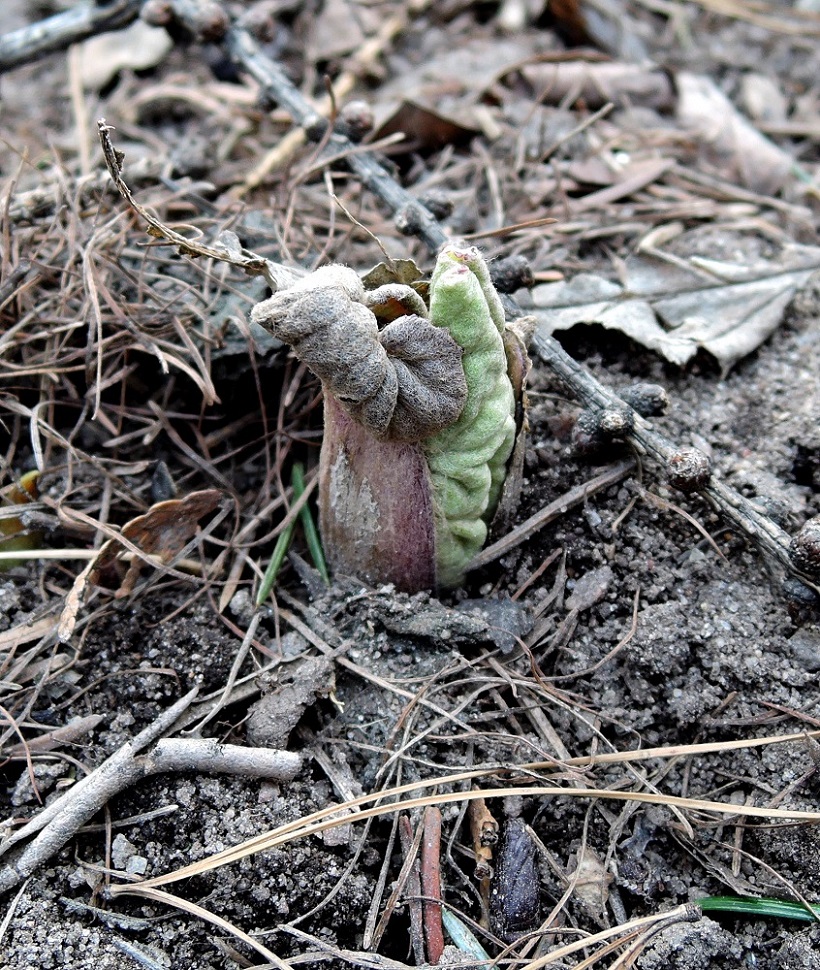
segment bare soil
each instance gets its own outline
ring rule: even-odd
[[[30,561],[0,574],[5,830],[11,832],[146,727],[192,687],[199,687],[197,713],[180,735],[299,751],[305,764],[293,783],[204,773],[156,775],[122,791],[45,865],[4,897],[0,968],[172,967],[200,970],[264,965],[264,959],[226,930],[160,902],[107,893],[122,877],[162,875],[282,824],[359,795],[486,765],[512,769],[480,785],[551,784],[648,792],[799,811],[818,808],[817,743],[812,740],[585,767],[566,763],[585,755],[808,732],[820,726],[820,619],[783,592],[784,573],[700,498],[674,492],[649,462],[564,515],[449,594],[410,596],[340,578],[327,589],[311,565],[302,530],[247,645],[259,575],[271,553],[294,458],[314,469],[321,430],[318,383],[277,346],[248,330],[247,314],[265,285],[151,242],[103,174],[93,121],[104,115],[126,155],[125,175],[141,201],[173,225],[194,225],[209,238],[227,227],[269,258],[310,266],[336,258],[364,270],[383,258],[371,232],[393,257],[412,256],[428,270],[433,260],[342,167],[326,168],[310,142],[237,196],[249,172],[292,128],[284,112],[258,103],[253,85],[231,68],[217,44],[182,43],[142,70],[123,69],[99,88],[82,89],[79,53],[58,52],[0,77],[4,214],[3,281],[25,260],[33,266],[0,301],[5,481],[39,466],[43,509],[35,523],[38,547],[87,550],[169,493],[218,488],[228,513],[186,555],[205,570],[187,577],[144,568],[132,594],[114,596],[119,577],[86,596],[69,642],[59,643],[53,630],[82,560]],[[480,240],[491,257],[523,253],[542,279],[591,271],[612,277],[646,232],[678,221],[685,234],[669,252],[735,261],[783,240],[812,244],[818,225],[817,187],[792,177],[770,194],[746,187],[696,192],[669,172],[631,194],[584,211],[572,202],[597,189],[571,166],[617,151],[654,152],[733,185],[667,108],[619,104],[604,121],[561,141],[594,110],[581,98],[557,105],[508,65],[542,54],[576,56],[555,13],[539,10],[504,31],[498,4],[381,5],[374,25],[370,6],[278,4],[268,51],[309,94],[322,97],[322,76],[359,71],[353,91],[384,115],[399,92],[435,98],[447,132],[422,116],[414,145],[387,147],[394,176],[418,196],[434,191],[455,207],[445,223],[454,236],[553,215],[558,223]],[[820,837],[815,826],[568,795],[490,799],[495,818],[523,817],[540,841],[536,859],[541,935],[503,955],[530,958],[609,927],[718,894],[815,900],[820,878]],[[789,533],[820,512],[820,288],[809,283],[795,295],[774,335],[725,374],[706,352],[679,368],[611,329],[581,325],[560,336],[565,348],[609,389],[649,380],[666,388],[672,408],[652,423],[672,440],[707,452],[717,478],[754,500]],[[365,953],[403,862],[393,813],[370,822],[293,841],[166,887],[255,936],[283,960],[389,967],[414,963],[408,905],[401,900],[375,953]],[[622,27],[664,71],[706,74],[744,111],[743,80],[762,76],[809,133],[771,136],[817,179],[818,36],[712,12],[710,4],[623,4]],[[600,966],[790,970],[820,967],[819,927],[791,920],[715,914],[624,941]],[[576,456],[571,435],[579,409],[566,388],[535,359],[520,522],[596,473],[596,460]],[[443,900],[466,920],[483,920],[464,803],[443,804]],[[406,24],[363,68],[335,37],[356,22],[367,36],[394,13]],[[52,730],[98,714],[99,720],[72,741],[36,742]],[[0,12],[3,33],[44,13],[19,2]],[[481,938],[491,957],[503,951],[493,931]],[[14,636],[44,619],[42,637]],[[552,965],[577,966],[583,950]]]

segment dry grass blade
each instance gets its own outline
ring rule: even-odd
[[[677,745],[672,745],[621,752],[611,752],[603,754],[566,759],[564,765],[581,766],[600,764],[618,764],[660,758],[671,758],[754,748],[779,743],[797,742],[820,737],[820,731],[811,731],[779,736]]]
[[[356,821],[425,806],[470,801],[481,798],[502,798],[510,796],[594,798],[665,805],[675,809],[800,822],[820,822],[820,813],[733,804],[650,792],[552,786],[507,787],[434,794],[402,800],[401,795],[446,785],[459,785],[511,771],[518,773],[555,769],[555,764],[536,763],[514,767],[482,768],[400,786],[347,801],[340,806],[334,805],[272,830],[179,870],[146,881],[145,886],[158,886],[196,875],[299,838],[350,822],[347,816],[339,817],[338,812],[356,810]],[[742,742],[729,742],[726,747],[743,747],[804,739],[806,735],[800,734]],[[659,751],[666,751],[668,756],[677,756],[698,749],[721,750],[721,745],[681,746],[668,749],[655,749],[650,757],[659,757]],[[626,752],[620,757],[626,761],[646,757],[647,752]],[[400,799],[388,805],[381,804],[362,810],[365,805],[394,798]],[[612,756],[600,756],[602,760],[618,761],[618,753]],[[594,759],[572,759],[572,763],[589,763]],[[116,895],[120,888],[112,885],[111,892]]]
[[[164,891],[142,885],[126,885],[117,887],[121,894],[130,894],[138,896],[168,905],[206,921],[219,928],[231,934],[252,948],[268,961],[270,965],[281,970],[291,970],[291,964],[284,961],[262,944],[233,924],[204,907]]]
[[[695,0],[695,2],[706,9],[724,16],[745,21],[773,32],[814,37],[820,36],[820,17],[814,10],[808,9],[803,10],[790,8],[786,10],[775,4],[745,0]]]
[[[598,943],[611,940],[613,936],[630,936],[638,930],[651,929],[659,924],[664,925],[682,921],[697,921],[700,917],[699,909],[692,904],[684,904],[671,911],[635,919],[565,945],[554,950],[545,956],[524,964],[522,970],[537,970]],[[577,966],[588,966],[594,961],[590,958]],[[597,954],[596,960],[606,954]]]

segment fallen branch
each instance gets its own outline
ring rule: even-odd
[[[15,858],[0,868],[0,892],[7,891],[29,876],[64,846],[88,820],[107,804],[110,799],[138,781],[156,774],[186,771],[198,771],[291,781],[301,769],[302,760],[299,755],[284,751],[223,745],[211,739],[157,739],[171,729],[198,694],[195,688],[165,711],[150,725],[8,838],[0,848],[0,855],[4,854],[20,841],[39,833]],[[154,746],[143,755],[137,756],[150,745]]]
[[[731,521],[759,546],[761,550],[776,560],[787,572],[796,576],[820,594],[818,584],[795,568],[790,555],[791,537],[751,502],[730,487],[712,478],[699,491],[723,516]],[[566,353],[557,341],[537,333],[533,339],[534,350],[585,407],[593,410],[624,409],[628,407],[617,395],[607,389]],[[670,459],[680,451],[679,447],[653,429],[647,421],[635,412],[634,426],[626,438],[639,454],[649,457],[666,469]]]
[[[123,28],[136,19],[144,0],[115,0],[110,3],[102,4],[91,2],[79,4],[68,10],[0,37],[0,73],[36,60],[50,53],[66,49],[73,44],[95,35]]]
[[[283,70],[262,52],[258,44],[248,31],[235,26],[228,32],[225,43],[227,53],[261,85],[263,95],[275,101],[286,110],[312,141],[325,141],[324,156],[344,156],[345,163],[364,185],[388,206],[405,232],[419,237],[435,253],[447,240],[447,236],[438,222],[428,209],[397,183],[392,175],[371,152],[364,151],[342,133],[334,131],[327,136],[328,122],[289,80]]]
[[[400,34],[407,29],[412,19],[430,5],[431,0],[415,0],[413,2],[396,5],[395,12],[384,21],[376,34],[365,42],[353,55],[348,65],[333,82],[331,94],[326,95],[319,104],[322,113],[330,113],[348,97],[362,76],[372,69],[379,58]],[[308,141],[304,128],[293,129],[279,141],[245,177],[239,192],[240,196],[262,184],[273,170],[284,167],[291,158]]]

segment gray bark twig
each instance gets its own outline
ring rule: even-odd
[[[724,517],[732,522],[757,544],[759,548],[774,559],[788,572],[798,577],[817,592],[817,585],[795,569],[789,554],[790,536],[751,502],[729,486],[713,478],[699,491]],[[627,404],[601,384],[579,364],[568,355],[554,338],[536,333],[533,339],[533,349],[585,407],[593,409],[628,408]],[[638,453],[648,457],[665,468],[670,458],[679,448],[650,426],[649,422],[636,413],[634,417],[635,425],[627,437]]]
[[[418,236],[434,253],[447,241],[447,235],[430,211],[396,182],[392,174],[369,152],[364,152],[343,134],[333,131],[327,139],[322,154],[335,156],[344,155],[345,163],[367,188],[383,201],[394,215],[400,214],[409,231]],[[265,54],[248,31],[235,26],[229,32],[226,38],[226,51],[250,75],[259,83],[265,95],[286,110],[298,125],[304,128],[309,137],[321,138],[326,132],[327,121],[290,81],[280,67]]]
[[[140,761],[141,777],[162,773],[189,772],[205,772],[282,781],[292,781],[301,769],[302,757],[295,753],[278,749],[222,744],[214,739],[187,739],[167,738],[162,740]]]
[[[144,0],[116,0],[104,5],[91,2],[81,3],[68,10],[0,37],[0,73],[36,60],[50,53],[66,49],[72,44],[98,34],[123,28],[136,19]]]
[[[161,714],[156,720],[48,806],[26,825],[12,834],[0,847],[0,854],[4,854],[21,841],[36,834],[35,838],[13,859],[0,868],[0,892],[7,891],[29,876],[65,845],[110,799],[141,779],[165,772],[196,771],[215,772],[292,781],[301,768],[302,760],[299,755],[285,751],[245,748],[233,745],[221,745],[211,740],[159,738],[170,730],[193,701],[197,693],[195,688]],[[153,745],[143,756],[139,754]]]

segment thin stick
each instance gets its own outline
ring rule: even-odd
[[[136,19],[144,0],[116,0],[105,5],[90,2],[77,4],[67,11],[9,33],[0,38],[0,74],[13,68],[36,60],[49,53],[65,49],[71,45],[94,35],[123,28]]]
[[[634,459],[608,466],[605,470],[587,482],[572,489],[526,520],[501,539],[484,549],[468,564],[467,569],[472,570],[485,566],[513,549],[537,531],[567,512],[571,508],[586,501],[590,496],[624,478],[635,466]]]
[[[334,102],[338,103],[346,98],[354,89],[364,72],[370,68],[401,32],[407,29],[410,17],[419,15],[429,4],[431,0],[416,0],[396,6],[397,13],[385,20],[374,37],[368,38],[356,52],[352,59],[352,65],[345,68],[329,89],[326,97],[320,100],[317,109],[323,115],[330,112]],[[304,129],[298,128],[287,133],[246,176],[237,194],[241,195],[257,187],[275,170],[284,167],[308,139]]]
[[[400,872],[382,915],[370,941],[370,949],[377,950],[399,897],[406,887],[406,898],[410,921],[411,942],[417,966],[422,966],[425,962],[423,939],[423,930],[419,865],[417,856],[423,833],[423,828],[420,824],[414,836],[411,820],[406,814],[399,817],[399,836],[404,858]]]
[[[440,857],[441,841],[441,810],[436,806],[428,806],[424,812],[422,824],[423,828],[423,836],[421,846],[421,886],[423,895],[422,910],[427,959],[428,963],[434,966],[438,964],[444,949],[443,926],[442,922]]]
[[[99,137],[107,169],[120,195],[149,225],[149,234],[175,245],[181,255],[214,259],[240,268],[248,275],[262,275],[274,291],[282,286],[292,282],[295,276],[283,267],[242,248],[237,242],[235,250],[226,246],[212,247],[181,235],[164,224],[138,203],[122,177],[123,153],[113,147],[110,134],[113,128],[107,124],[104,118],[100,118],[97,123]]]
[[[195,688],[161,714],[153,723],[42,811],[24,827],[11,835],[1,848],[3,853],[23,839],[37,832],[36,838],[13,860],[6,863],[0,871],[0,892],[11,889],[54,855],[84,824],[116,795],[135,782],[158,773],[188,771],[221,772],[245,776],[273,778],[281,781],[292,780],[301,768],[302,758],[290,752],[223,745],[214,740],[176,739],[156,740],[171,728],[192,702],[197,692]],[[154,747],[141,758],[138,753],[150,745]]]

